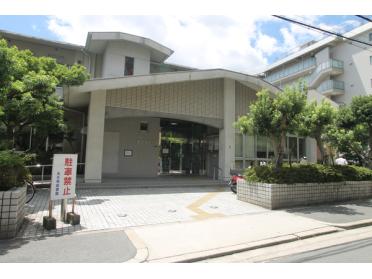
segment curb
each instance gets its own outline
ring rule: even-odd
[[[152,260],[148,262],[155,263],[190,263],[213,258],[225,256],[233,254],[267,247],[297,241],[303,239],[338,232],[343,230],[339,228],[331,227],[327,226],[311,230],[288,235],[281,236],[268,239],[251,242],[232,246],[219,248],[205,251],[181,255],[158,259]]]
[[[340,228],[346,230],[358,228],[372,225],[372,219],[363,219],[365,220],[353,221],[355,222],[341,223],[324,223],[326,224],[335,227]]]
[[[124,231],[129,239],[135,247],[137,251],[135,257],[125,262],[126,263],[142,263],[147,261],[149,255],[148,250],[145,244],[139,237],[132,229],[125,229]]]

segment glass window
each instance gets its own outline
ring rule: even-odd
[[[305,138],[299,138],[299,158],[301,158],[305,156],[306,156],[306,149]]]
[[[235,168],[236,170],[240,170],[244,169],[243,162],[242,160],[236,160],[235,163]]]
[[[140,124],[140,131],[148,131],[148,122],[145,122],[141,121]]]
[[[271,140],[268,140],[268,158],[270,159],[275,157],[274,152],[274,148],[272,144]]]
[[[257,145],[256,143],[257,148],[256,157],[259,158],[267,158],[267,138],[263,136],[257,136]]]
[[[370,56],[370,63],[372,66],[372,56]]]
[[[246,134],[244,137],[245,141],[245,157],[248,158],[253,158],[257,157],[255,155],[254,141],[254,137],[255,136]]]
[[[134,58],[132,57],[127,57],[126,55],[125,60],[125,62],[124,75],[127,76],[133,75],[134,69]]]
[[[369,41],[372,41],[372,33],[369,33]]]
[[[289,152],[291,160],[297,160],[297,137],[289,137]]]
[[[241,134],[236,134],[235,137],[235,157],[243,157],[243,135]]]

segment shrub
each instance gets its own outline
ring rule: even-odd
[[[294,164],[292,167],[285,165],[281,168],[278,169],[273,166],[258,166],[246,170],[245,177],[247,181],[269,183],[283,184],[304,183],[322,183],[346,181],[361,181],[372,180],[372,170],[366,168],[354,166],[330,166],[317,164],[305,165]]]
[[[31,158],[27,155],[16,153],[12,151],[7,150],[5,151],[0,151],[0,191],[5,191],[10,189],[14,187],[19,187],[24,185],[26,181],[31,178],[29,171],[25,166],[30,159]]]

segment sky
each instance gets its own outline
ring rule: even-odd
[[[0,29],[42,38],[84,45],[88,31],[118,31],[150,38],[172,49],[174,53],[166,62],[178,64],[202,69],[215,68],[222,68],[252,74],[259,73],[266,67],[277,60],[297,50],[299,46],[309,41],[324,38],[324,34],[273,17],[269,15],[229,16],[156,16],[152,15],[140,16],[129,15],[123,16],[112,16],[106,15],[98,16],[64,15],[46,16],[26,15],[22,16],[0,15]],[[304,16],[288,15],[288,17],[332,31],[340,33],[346,32],[368,22],[358,17],[350,15],[324,16],[314,16],[308,15]]]

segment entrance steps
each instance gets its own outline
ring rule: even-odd
[[[214,180],[206,177],[192,177],[184,176],[180,177],[174,176],[160,176],[153,178],[104,178],[101,183],[86,183],[81,180],[77,184],[77,189],[98,189],[102,188],[106,189],[109,188],[113,189],[118,188],[118,189],[125,188],[161,188],[184,187],[226,187],[227,183],[223,181],[218,180]]]

